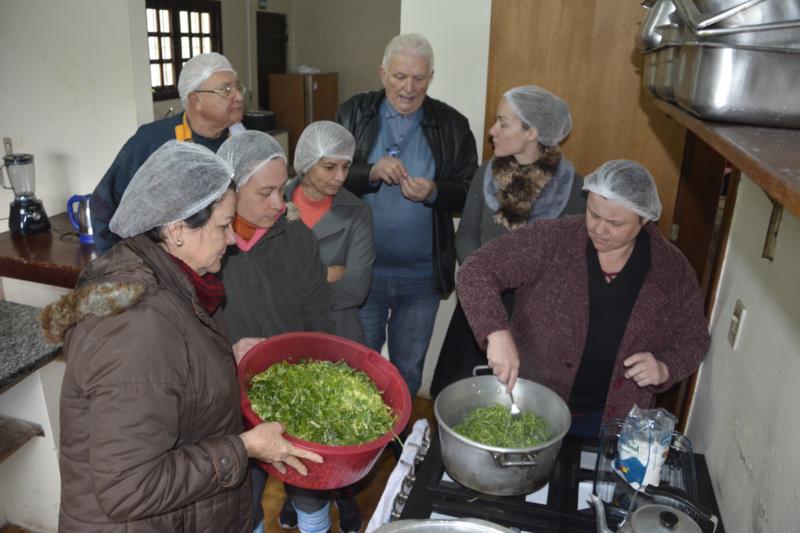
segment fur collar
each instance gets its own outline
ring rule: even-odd
[[[494,158],[491,163],[492,179],[496,187],[495,196],[498,203],[498,207],[494,216],[494,221],[509,229],[515,229],[528,223],[534,202],[538,199],[542,191],[550,181],[561,160],[560,151],[546,153],[531,165],[520,165],[513,156]]]
[[[76,289],[63,296],[57,301],[44,308],[39,317],[39,321],[45,336],[51,342],[61,342],[67,330],[88,316],[93,316],[101,318],[118,314],[138,303],[146,291],[146,287],[143,283],[129,282],[101,282],[94,284],[89,284]]]

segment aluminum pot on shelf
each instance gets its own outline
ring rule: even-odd
[[[788,128],[800,128],[800,92],[796,91],[800,83],[800,50],[787,48],[749,47],[735,47],[705,42],[683,43],[679,53],[675,94],[678,105],[704,119],[764,126]]]
[[[438,424],[443,465],[450,476],[461,485],[480,492],[499,496],[526,494],[536,491],[548,481],[562,443],[571,423],[571,414],[564,400],[549,388],[529,380],[518,379],[513,390],[514,399],[521,410],[533,412],[547,420],[553,432],[552,437],[541,445],[529,448],[503,448],[486,446],[456,434],[452,428],[459,423],[474,409],[499,404],[510,406],[510,398],[504,387],[494,375],[465,378],[448,386],[437,397],[434,406],[434,411]]]

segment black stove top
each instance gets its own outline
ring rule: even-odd
[[[438,436],[434,435],[429,449],[422,463],[417,466],[415,478],[399,519],[421,519],[433,517],[479,518],[526,532],[539,533],[594,533],[596,529],[594,513],[585,502],[592,490],[597,446],[597,439],[584,439],[568,436],[564,440],[548,484],[537,493],[520,496],[493,496],[477,492],[459,485],[447,476],[442,463]],[[699,503],[719,516],[705,461],[701,455],[695,454],[697,466]],[[615,530],[619,523],[609,518],[609,526]],[[721,522],[716,533],[725,533]]]

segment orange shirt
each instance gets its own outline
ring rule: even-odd
[[[292,195],[292,200],[298,208],[302,220],[307,227],[311,228],[332,208],[332,197],[327,196],[320,200],[316,201],[309,199],[303,191],[302,185],[295,189]]]
[[[258,227],[252,224],[246,220],[242,218],[237,214],[234,219],[233,226],[234,232],[245,240],[251,239]]]

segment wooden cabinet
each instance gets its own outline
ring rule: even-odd
[[[312,122],[320,120],[334,120],[338,102],[338,78],[337,73],[321,73],[317,74],[268,74],[269,92],[269,109],[275,113],[276,128],[287,128],[289,136],[289,156],[291,162],[296,141],[305,127]]]

